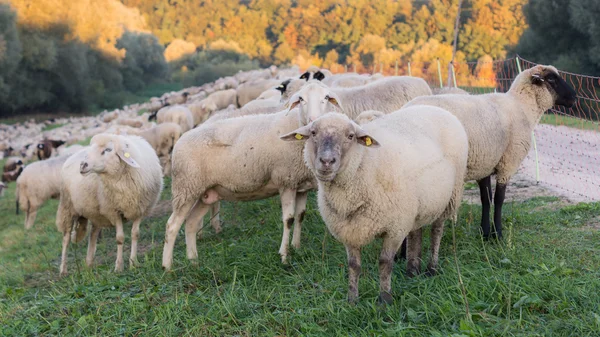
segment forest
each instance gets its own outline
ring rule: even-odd
[[[215,1],[177,0],[0,0],[0,115],[7,116],[27,112],[56,112],[85,113],[121,106],[133,95],[157,83],[172,82],[187,86],[198,85],[235,72],[270,65],[297,65],[304,68],[312,64],[340,71],[346,66],[361,72],[392,69],[398,62],[429,62],[438,59],[445,65],[452,59],[452,45],[459,0],[387,0],[367,1],[299,0],[229,0]],[[518,54],[535,62],[550,63],[569,71],[596,75],[600,69],[600,30],[594,20],[600,12],[600,2],[589,0],[463,0],[461,9],[455,62],[488,62]]]

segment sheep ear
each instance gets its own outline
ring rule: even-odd
[[[322,81],[325,77],[325,75],[320,71],[316,72],[313,76],[313,79],[315,79],[319,81]]]
[[[373,138],[373,137],[369,135],[361,128],[356,126],[356,137],[358,144],[368,147],[375,148],[380,147],[380,143]]]
[[[286,103],[286,107],[288,107],[288,112],[295,108],[295,107],[299,105],[300,101],[300,96],[299,94],[296,94]]]
[[[545,80],[538,74],[532,74],[532,83],[536,85],[541,85]]]
[[[308,72],[303,73],[300,77],[300,79],[304,79],[308,81],[309,79],[310,73]]]
[[[131,157],[131,153],[125,150],[120,150],[116,152],[118,153],[117,154],[121,160],[132,167],[136,168],[140,168],[140,165]]]
[[[338,97],[335,93],[331,92],[326,96],[326,98],[330,103],[339,108],[342,109],[339,98]]]
[[[284,135],[280,136],[280,139],[287,141],[292,141],[305,140],[309,138],[310,138],[310,125],[306,125],[306,126],[301,127],[296,130]]]

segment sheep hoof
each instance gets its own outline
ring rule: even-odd
[[[286,265],[288,264],[287,257],[288,256],[283,256],[282,254],[281,259],[282,264]]]
[[[432,267],[427,267],[427,269],[425,273],[425,276],[430,277],[432,277],[438,274],[438,272],[436,268]]]
[[[420,270],[417,268],[407,266],[406,272],[406,276],[409,278],[413,278],[419,275],[420,274]]]
[[[393,296],[388,292],[384,292],[381,292],[378,299],[378,303],[384,305],[389,305],[393,304]]]
[[[485,234],[483,237],[484,241],[489,242],[497,242],[501,241],[503,237],[502,234],[492,233],[490,233],[490,234],[486,236]]]
[[[355,306],[358,301],[358,296],[357,294],[353,294],[349,293],[348,296],[348,303],[353,306]]]
[[[196,258],[193,258],[189,259],[189,261],[192,265],[197,266],[198,264],[198,259]]]

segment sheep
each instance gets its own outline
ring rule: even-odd
[[[120,125],[131,126],[129,127],[137,128],[141,128],[144,124],[141,120],[132,118],[119,118],[116,123]]]
[[[216,87],[220,90],[232,89],[236,89],[239,85],[239,83],[235,78],[231,76],[227,76],[227,77],[217,79],[214,83]]]
[[[453,94],[460,94],[466,95],[470,94],[466,91],[462,89],[453,87],[444,87],[442,88],[433,88],[432,91],[433,95]]]
[[[309,66],[305,72],[299,78],[299,79],[303,79],[307,81],[311,80],[315,80],[322,81],[325,77],[325,75],[322,70],[315,66]]]
[[[5,190],[7,187],[5,183],[1,182],[0,183],[0,197],[3,197],[4,195]]]
[[[89,241],[86,262],[88,266],[92,265],[95,253],[98,235],[102,227],[116,227],[117,255],[115,266],[115,272],[123,271],[123,245],[124,241],[123,220],[132,220],[130,267],[136,262],[139,227],[142,219],[148,215],[158,200],[163,187],[161,169],[158,158],[149,144],[143,138],[136,136],[125,136],[106,134],[99,134],[92,138],[90,147],[68,158],[62,169],[62,184],[56,220],[57,227],[63,234],[60,274],[67,275],[67,251],[72,224],[78,222],[76,241],[82,238],[85,231],[84,224],[88,219],[92,224],[92,230]]]
[[[62,166],[71,155],[64,155],[32,163],[26,166],[22,173],[16,182],[16,213],[19,214],[19,209],[26,213],[25,224],[25,229],[30,229],[34,224],[39,207],[48,200],[52,198],[59,198],[62,181]]]
[[[18,166],[15,170],[6,172],[3,172],[1,181],[5,183],[16,181],[24,169],[23,166]]]
[[[502,238],[501,212],[507,185],[529,151],[531,144],[531,133],[545,111],[556,105],[570,107],[576,102],[576,93],[560,76],[556,68],[552,66],[539,65],[522,72],[515,79],[508,92],[477,95],[441,95],[415,98],[404,107],[420,105],[437,106],[447,110],[458,118],[462,122],[469,137],[469,152],[468,169],[465,181],[476,180],[480,188],[482,207],[482,215],[481,226],[484,239]],[[491,174],[496,174],[496,190],[494,198],[494,221],[495,233],[490,234],[490,203],[492,199]]]
[[[385,115],[383,112],[374,110],[368,110],[363,112],[353,120],[359,125],[362,125],[370,122]]]
[[[75,154],[76,153],[82,149],[84,148],[84,146],[77,144],[75,144],[68,147],[62,146],[58,148],[57,147],[57,152],[58,156],[62,156]]]
[[[6,172],[13,171],[19,167],[25,165],[20,157],[9,157],[6,161],[3,168],[3,172]]]
[[[297,80],[289,80],[283,81],[280,85],[272,90],[279,92],[279,97],[272,97],[271,99],[257,100],[252,101],[245,105],[240,109],[227,111],[222,110],[217,113],[212,115],[205,123],[212,123],[212,122],[224,119],[249,115],[260,114],[270,114],[281,111],[284,108],[283,103],[287,102],[291,96],[289,92],[297,92],[301,87],[307,83],[305,80],[295,79]]]
[[[169,106],[165,107],[158,111],[156,116],[158,125],[159,124],[168,122],[172,122],[180,125],[182,132],[184,133],[194,128],[194,119],[190,110],[184,106],[178,105],[176,106]]]
[[[167,96],[164,101],[166,105],[178,105],[186,103],[188,98],[189,94],[187,91],[183,91],[185,92],[175,94],[173,95]]]
[[[192,113],[194,121],[194,126],[198,125],[205,121],[213,112],[224,109],[231,104],[237,105],[237,93],[235,89],[226,90],[218,91],[210,95],[205,99],[199,102],[189,105],[188,107]]]
[[[171,166],[171,153],[174,146],[182,135],[181,127],[177,124],[173,123],[163,123],[152,128],[141,132],[138,135],[145,139],[153,148],[159,158],[165,158],[164,162],[160,161],[163,168],[163,174],[166,176],[170,176]]]
[[[379,261],[380,285],[380,302],[392,303],[391,286],[391,275],[395,254],[405,237],[409,236],[409,258],[407,269],[408,275],[420,273],[420,238],[415,237],[422,226],[432,223],[431,257],[427,269],[430,274],[435,274],[437,268],[439,247],[445,219],[455,219],[461,202],[468,151],[468,138],[459,120],[443,109],[432,107],[417,107],[386,115],[362,126],[355,124],[344,114],[330,113],[322,116],[310,124],[282,136],[283,140],[305,143],[304,155],[305,163],[315,175],[318,183],[318,204],[320,213],[331,234],[346,247],[349,269],[349,282],[348,301],[355,302],[358,298],[358,280],[361,268],[360,249],[378,237],[384,238]]]
[[[45,139],[41,142],[36,145],[37,150],[36,151],[38,159],[41,160],[47,159],[51,157],[53,152],[53,150],[62,145],[66,142],[61,140],[55,140]]]
[[[217,204],[219,200],[237,200],[244,201],[264,199],[279,194],[281,199],[283,218],[283,235],[279,252],[283,264],[287,262],[290,228],[294,224],[292,244],[296,249],[300,247],[301,224],[306,206],[307,191],[313,187],[313,175],[302,162],[302,144],[288,144],[278,141],[279,135],[299,127],[298,108],[290,112],[283,110],[275,114],[245,116],[205,124],[183,135],[173,150],[172,159],[172,199],[173,212],[167,223],[162,266],[169,271],[172,264],[174,243],[181,224],[185,221],[185,233],[188,259],[197,260],[196,235],[202,225],[202,219],[212,205]],[[221,230],[219,223],[210,221],[217,232]],[[218,214],[213,208],[213,214]]]
[[[102,120],[102,122],[106,123],[110,123],[111,122],[119,117],[118,113],[115,111],[113,112],[107,113],[103,115]]]
[[[385,113],[389,113],[401,108],[405,104],[413,98],[424,95],[431,95],[431,91],[425,80],[415,77],[401,76],[397,77],[390,77],[362,86],[351,88],[330,88],[318,81],[311,81],[299,91],[292,96],[288,103],[291,109],[299,105],[302,112],[303,124],[307,124],[314,120],[330,108],[328,102],[341,110],[352,119],[356,118],[362,112],[368,110],[377,110]]]
[[[330,81],[328,85],[332,87],[354,87],[364,85],[375,81],[383,78],[383,75],[379,74],[376,74],[372,76],[364,75],[351,75],[341,76]]]
[[[238,107],[242,107],[249,102],[257,98],[261,94],[265,91],[280,84],[282,82],[279,80],[269,79],[271,80],[256,80],[249,82],[244,83],[240,85],[237,89],[237,103]]]

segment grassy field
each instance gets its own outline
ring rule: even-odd
[[[61,240],[53,222],[58,201],[52,201],[43,207],[32,231],[25,234],[23,227],[24,215],[14,215],[14,183],[0,202],[3,215],[0,219],[0,336],[58,335],[113,336],[119,335],[230,336],[340,336],[379,335],[402,336],[598,336],[600,332],[600,236],[597,229],[600,204],[565,205],[556,198],[543,197],[505,205],[506,241],[497,244],[483,243],[478,234],[479,206],[463,205],[456,229],[458,262],[466,289],[470,312],[467,317],[452,250],[452,226],[448,226],[442,243],[440,276],[408,279],[403,275],[404,264],[397,265],[393,277],[395,304],[383,308],[376,304],[378,292],[377,264],[379,241],[363,250],[363,276],[359,285],[361,296],[356,307],[346,303],[347,280],[345,250],[328,233],[317,211],[314,195],[310,197],[300,250],[292,252],[290,265],[281,265],[277,252],[281,233],[279,203],[277,198],[251,203],[225,203],[221,210],[225,230],[217,236],[208,228],[199,243],[199,265],[190,264],[186,258],[182,231],[175,246],[174,272],[164,273],[161,267],[162,246],[167,215],[145,221],[141,233],[140,266],[117,275],[112,272],[116,250],[113,230],[104,230],[99,243],[96,268],[87,270],[84,262],[86,243],[71,246],[69,253],[69,276],[58,279]],[[126,225],[126,255],[130,240]],[[163,199],[170,198],[168,182]]]

